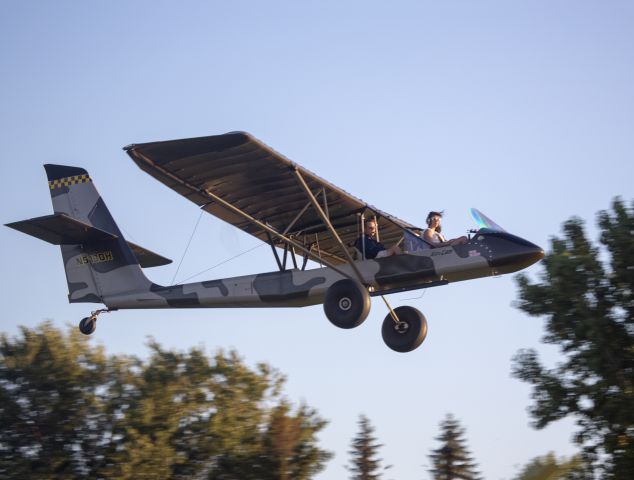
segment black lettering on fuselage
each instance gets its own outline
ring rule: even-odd
[[[112,251],[106,251],[102,252],[98,252],[93,254],[88,254],[82,255],[76,258],[76,262],[78,266],[83,266],[88,264],[92,264],[113,261],[113,256]]]

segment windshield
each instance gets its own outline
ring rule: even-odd
[[[488,217],[478,210],[474,208],[470,209],[471,214],[477,223],[479,228],[485,228],[496,231],[505,232],[506,230],[504,229]]]

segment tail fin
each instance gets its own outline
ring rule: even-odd
[[[88,172],[81,168],[48,164],[44,165],[47,175],[54,212],[58,214],[62,214],[111,234],[113,238],[102,238],[78,244],[62,244],[61,249],[69,291],[69,302],[74,303],[88,302],[105,303],[104,298],[109,296],[131,291],[148,290],[151,284],[142,271],[137,258],[124,238],[101,197],[94,186]]]

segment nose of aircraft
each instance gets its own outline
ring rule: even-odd
[[[525,249],[519,256],[518,260],[520,260],[528,266],[533,264],[544,258],[545,254],[543,249],[536,245],[532,244],[532,247],[525,247]]]
[[[521,270],[535,263],[544,258],[544,250],[540,247],[524,239],[505,232],[504,234],[500,234],[492,246],[492,266],[500,273],[509,273]]]

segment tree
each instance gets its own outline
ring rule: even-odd
[[[21,328],[21,337],[16,339],[0,335],[0,477],[8,479],[71,479],[94,478],[127,479],[269,479],[278,478],[309,479],[323,468],[331,455],[317,445],[316,435],[326,424],[313,409],[303,405],[295,409],[282,397],[283,376],[266,364],[248,368],[235,352],[218,352],[211,359],[198,348],[185,353],[165,350],[155,342],[150,343],[151,355],[147,361],[125,356],[106,356],[102,348],[91,346],[89,339],[72,330],[66,335],[47,322],[35,329]]]
[[[4,335],[0,338],[0,477],[41,479],[50,478],[73,478],[95,470],[99,457],[77,455],[77,451],[99,451],[106,422],[106,414],[98,386],[106,384],[108,365],[102,350],[97,348],[89,348],[86,342],[77,335],[67,337],[47,323],[37,331],[21,328],[23,340],[11,343]]]
[[[586,237],[582,221],[574,218],[563,224],[563,238],[552,238],[550,251],[542,262],[543,268],[539,282],[531,282],[526,275],[518,275],[519,295],[519,308],[530,315],[546,318],[546,333],[542,341],[559,347],[564,360],[551,369],[542,366],[535,350],[522,350],[515,356],[513,373],[518,378],[532,385],[533,405],[529,408],[536,428],[541,428],[558,419],[568,416],[576,417],[578,429],[575,439],[582,449],[587,476],[597,475],[609,479],[630,479],[634,468],[634,200],[630,208],[619,198],[613,201],[611,212],[603,211],[598,214],[601,248],[594,246]]]
[[[322,429],[325,424],[317,418],[314,411],[304,405],[300,406],[296,414],[292,414],[289,403],[282,402],[272,410],[264,437],[264,457],[270,460],[263,465],[264,469],[258,477],[259,479],[284,480],[309,479],[321,469],[314,469],[329,459],[332,455],[314,447],[313,431]]]
[[[449,413],[440,425],[441,433],[436,439],[442,444],[429,455],[433,467],[430,471],[434,480],[452,480],[456,479],[469,480],[480,479],[479,475],[476,470],[477,466],[471,457],[471,455],[466,446],[465,434],[464,430],[456,419]]]
[[[550,453],[542,457],[538,457],[530,461],[515,478],[514,480],[564,480],[572,473],[579,470],[580,464],[580,460],[576,458],[558,461],[554,454]]]
[[[360,415],[358,423],[359,427],[359,431],[352,441],[349,453],[351,456],[350,465],[348,469],[352,474],[351,480],[373,480],[381,478],[381,460],[378,455],[378,451],[383,445],[378,443],[374,435],[375,428],[371,424],[368,418],[364,415]]]

